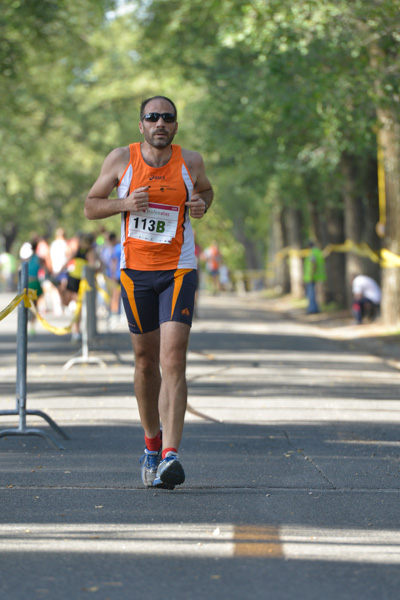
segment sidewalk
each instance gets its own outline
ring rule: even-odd
[[[361,325],[355,324],[350,312],[346,310],[331,312],[324,312],[314,315],[307,315],[304,309],[294,307],[294,301],[289,297],[265,300],[268,310],[273,310],[283,314],[297,322],[316,326],[324,337],[345,341],[350,348],[364,351],[388,359],[392,359],[394,364],[400,363],[400,325],[391,326],[384,325],[379,317],[375,322],[365,322]]]
[[[107,366],[79,364],[63,369],[78,348],[70,343],[69,336],[55,336],[38,327],[38,334],[29,340],[28,373],[28,408],[44,410],[70,435],[62,452],[40,437],[0,437],[1,466],[0,471],[0,593],[9,600],[55,599],[148,600],[209,600],[255,598],[326,600],[397,600],[400,581],[399,457],[400,373],[387,357],[370,350],[377,340],[370,328],[366,338],[350,336],[352,326],[345,322],[337,328],[323,315],[313,323],[280,302],[245,296],[200,296],[199,317],[193,327],[188,358],[189,405],[181,451],[187,482],[173,491],[142,489],[138,461],[143,449],[143,437],[133,394],[133,355],[125,323],[107,334],[105,322],[99,321],[99,336],[89,354],[102,359]],[[16,311],[0,323],[0,409],[15,407],[15,373]],[[28,422],[50,431],[44,421],[32,416]],[[17,424],[15,418],[1,417],[1,426]],[[51,323],[66,324],[64,317],[49,317]],[[391,344],[395,361],[398,350]]]

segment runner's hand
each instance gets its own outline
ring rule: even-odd
[[[147,210],[149,206],[149,195],[148,191],[151,186],[147,186],[138,188],[128,195],[125,200],[126,204],[126,210],[129,211],[138,212]]]
[[[207,205],[205,201],[198,193],[192,196],[190,201],[184,204],[190,208],[190,216],[194,218],[202,218],[206,210]]]

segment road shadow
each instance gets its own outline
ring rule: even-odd
[[[365,527],[371,520],[377,526],[397,530],[400,521],[392,512],[393,491],[400,489],[400,445],[397,427],[389,423],[270,424],[260,425],[247,424],[187,422],[180,451],[187,477],[185,484],[173,492],[157,491],[164,498],[155,502],[176,503],[170,513],[163,514],[163,522],[175,522],[178,513],[181,522],[208,522],[213,520],[258,523],[262,512],[267,509],[266,494],[274,498],[274,511],[269,516],[268,522],[334,527],[340,526]],[[65,518],[75,519],[78,510],[80,522],[112,522],[117,508],[118,522],[129,523],[134,517],[151,523],[152,516],[153,490],[142,489],[139,461],[144,446],[142,428],[136,423],[116,423],[111,425],[73,426],[63,427],[71,439],[64,442],[66,451],[56,450],[42,438],[21,436],[0,439],[1,464],[0,469],[0,488],[3,498],[0,522],[23,522],[27,520],[38,523],[64,522]],[[278,498],[288,498],[291,493],[296,493],[296,505],[280,514]],[[379,503],[377,491],[388,491],[386,508],[373,515],[371,511]],[[230,510],[217,509],[213,499],[217,493],[225,494]],[[26,501],[45,492],[51,495],[51,503]],[[96,512],[97,499],[109,494],[104,510]],[[17,503],[20,493],[26,494],[25,501]],[[134,505],[128,493],[135,493]],[[310,500],[315,500],[310,514]],[[322,496],[326,509],[321,510]],[[242,502],[253,509],[248,512]]]

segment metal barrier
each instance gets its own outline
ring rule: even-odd
[[[82,347],[77,354],[66,363],[63,368],[68,369],[75,364],[97,364],[103,367],[107,367],[104,361],[97,357],[89,356],[89,338],[91,341],[96,333],[96,293],[94,271],[88,267],[84,267],[83,272],[83,278],[86,279],[91,286],[91,290],[86,292],[82,302],[81,321],[82,343]]]
[[[83,275],[86,279],[89,287],[86,292],[86,304],[87,308],[86,313],[86,324],[89,344],[97,335],[97,324],[96,311],[97,305],[96,298],[97,300],[96,277],[96,269],[89,266],[84,267]]]
[[[11,428],[0,430],[0,437],[13,436],[33,435],[45,438],[57,448],[61,450],[66,448],[57,442],[50,434],[43,430],[38,428],[26,427],[26,415],[33,415],[41,417],[55,430],[58,435],[64,439],[69,439],[69,436],[45,413],[39,410],[27,410],[26,406],[27,400],[27,334],[28,310],[24,302],[20,302],[18,309],[17,352],[16,400],[16,408],[13,410],[4,410],[0,411],[0,416],[19,415],[19,426],[16,428]],[[23,263],[18,274],[18,293],[22,293],[28,289],[28,283],[29,279],[28,270],[28,263]]]

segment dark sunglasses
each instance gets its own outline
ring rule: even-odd
[[[172,123],[176,121],[176,115],[175,115],[171,113],[163,113],[153,112],[147,114],[143,116],[143,120],[150,122],[157,122],[161,116],[165,123]]]

